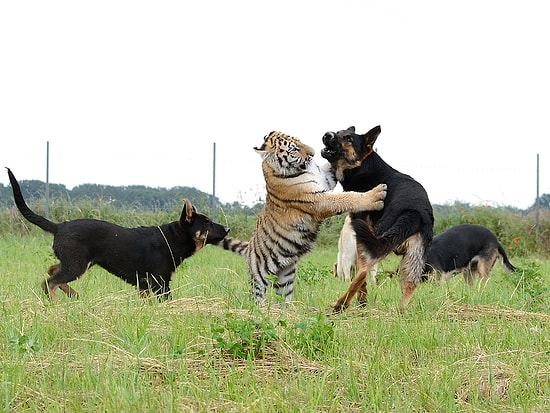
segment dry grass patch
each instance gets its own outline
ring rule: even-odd
[[[537,320],[541,322],[550,322],[550,314],[535,312],[524,311],[511,308],[507,308],[497,305],[469,304],[460,304],[448,301],[438,310],[438,316],[452,317],[458,319],[468,320],[475,319],[484,316],[494,317],[506,319],[511,321],[532,320]]]

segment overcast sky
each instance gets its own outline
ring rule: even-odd
[[[72,187],[85,183],[160,187],[191,186],[210,193],[212,189],[213,142],[217,143],[216,194],[223,202],[263,200],[264,189],[259,157],[253,150],[272,129],[296,136],[316,149],[319,164],[323,132],[355,126],[360,133],[380,124],[383,129],[377,143],[378,153],[394,167],[423,183],[433,203],[469,202],[473,204],[510,205],[525,208],[533,204],[536,194],[536,155],[540,153],[540,193],[550,193],[550,8],[548,1],[278,1],[107,1],[20,1],[0,2],[0,166],[10,166],[18,179],[46,179],[46,141],[50,147],[50,182]],[[0,183],[8,183],[6,172],[0,172]]]

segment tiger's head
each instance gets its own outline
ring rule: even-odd
[[[276,176],[288,176],[299,175],[306,171],[313,158],[315,153],[314,149],[295,138],[277,131],[273,131],[264,137],[264,141],[262,145],[253,149],[261,156],[266,165],[270,167]]]

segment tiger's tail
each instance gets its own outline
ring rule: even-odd
[[[216,244],[223,249],[231,251],[238,255],[245,257],[247,253],[249,246],[249,242],[247,242],[227,237],[222,240]]]

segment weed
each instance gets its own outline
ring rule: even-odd
[[[307,357],[317,358],[322,353],[331,347],[334,337],[334,322],[330,317],[320,312],[316,317],[311,317],[303,319],[292,326],[289,330],[289,340],[293,347],[301,351]]]
[[[34,336],[28,336],[23,334],[21,335],[14,336],[9,339],[9,347],[13,350],[19,353],[30,353],[35,352],[39,350],[40,346],[39,340]]]
[[[540,266],[536,263],[529,263],[521,269],[518,269],[511,274],[507,278],[515,287],[514,292],[518,291],[518,290],[526,294],[531,297],[531,306],[533,310],[537,310],[539,304],[545,304],[545,296],[547,296],[549,289],[545,282]]]
[[[269,343],[278,339],[275,325],[270,321],[268,317],[262,314],[258,309],[253,309],[252,316],[244,319],[237,319],[233,313],[226,313],[222,321],[222,325],[211,323],[211,331],[214,342],[214,348],[225,350],[229,352],[235,358],[253,359],[263,356]]]
[[[318,283],[324,281],[328,277],[332,277],[332,269],[327,267],[321,267],[317,264],[310,261],[304,261],[299,265],[298,272],[298,276],[300,280],[310,285]]]

